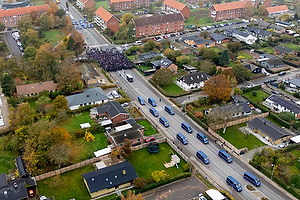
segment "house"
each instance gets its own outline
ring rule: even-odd
[[[259,62],[259,61],[257,62],[261,63],[259,64],[267,68],[279,68],[284,67],[285,64],[284,63],[281,59],[277,58],[271,58],[269,59],[265,59],[267,60],[261,59],[263,60]]]
[[[166,68],[171,70],[173,73],[177,73],[177,69],[179,67],[176,65],[170,60],[164,57],[161,60],[153,61],[150,63],[152,67],[152,68],[157,70],[162,68]]]
[[[125,139],[129,139],[131,142],[133,147],[134,146],[141,144],[143,142],[144,132],[144,127],[137,123],[136,123],[134,119],[128,119],[130,120],[126,120],[126,123],[122,125],[116,127],[108,133],[108,138],[111,143],[117,146],[123,146]]]
[[[285,5],[280,5],[282,6],[268,7],[266,9],[267,15],[270,17],[279,17],[280,15],[288,13],[289,11],[288,7]]]
[[[47,81],[45,82],[34,83],[32,84],[20,85],[16,86],[17,91],[17,95],[19,96],[23,95],[27,96],[31,96],[36,95],[45,90],[49,91],[47,92],[52,92],[57,91],[57,89],[58,83],[54,83],[53,81]]]
[[[49,10],[50,10],[50,6],[47,4],[45,4],[41,5],[33,6],[16,8],[5,10],[0,9],[0,22],[4,24],[7,27],[17,27],[18,23],[19,20],[24,16],[35,14],[37,18]]]
[[[208,48],[209,47],[213,47],[215,46],[215,42],[209,39],[203,39],[193,36],[189,37],[187,37],[184,39],[184,43],[185,43],[196,48],[200,48],[204,47]]]
[[[86,89],[82,91],[82,93],[70,95],[65,97],[68,102],[68,106],[70,110],[75,110],[82,106],[91,105],[101,104],[107,102],[108,100],[108,98],[106,94],[102,89],[101,87],[94,87],[92,88]]]
[[[209,36],[211,40],[215,42],[217,44],[227,43],[230,42],[230,38],[216,33],[211,33]]]
[[[164,14],[181,13],[184,17],[184,18],[188,20],[190,17],[190,8],[186,5],[185,4],[175,0],[164,0],[162,6],[162,12],[166,13]]]
[[[268,58],[266,59],[275,58],[277,57],[275,56],[270,54],[264,53],[265,54],[260,54],[259,58],[260,56],[260,59]]]
[[[251,28],[247,28],[246,31],[248,33],[260,39],[265,39],[269,36],[272,36],[272,33],[262,29],[255,27],[249,27]]]
[[[274,30],[274,32],[280,34],[285,33],[286,29],[284,27],[278,26],[274,24],[271,24],[268,28],[268,30]]]
[[[110,9],[112,8],[112,4],[114,6],[114,10],[111,11],[119,11],[132,10],[132,7],[134,3],[135,3],[138,9],[146,7],[149,7],[150,3],[150,0],[108,0],[107,5],[109,10]]]
[[[145,61],[143,60],[152,59],[157,56],[159,56],[161,55],[156,52],[147,52],[145,53],[140,53],[139,55],[139,59]]]
[[[259,24],[259,28],[264,29],[268,29],[268,27],[272,24],[264,21],[260,21]]]
[[[76,2],[76,6],[81,10],[83,10],[85,8],[94,8],[95,6],[95,2],[92,0],[77,0]]]
[[[82,77],[82,78],[88,87],[95,86],[99,86],[104,83],[104,79],[103,78],[102,80],[100,76],[93,66],[87,63],[82,63],[79,67],[81,71]]]
[[[102,30],[106,30],[104,29],[108,28],[114,32],[118,32],[119,28],[119,20],[113,15],[101,6],[95,11],[94,21],[96,25],[97,24]]]
[[[277,21],[275,24],[278,26],[284,27],[285,28],[289,27],[290,28],[295,26],[293,23],[289,22],[281,21]]]
[[[141,18],[132,19],[131,23],[132,22],[135,23],[135,37],[138,38],[145,36],[146,37],[153,35],[165,34],[167,33],[183,31],[184,27],[184,20],[185,20],[182,14],[180,13],[174,13],[176,14],[159,15]]]
[[[273,94],[267,98],[264,102],[264,105],[268,107],[278,113],[283,112],[290,112],[295,115],[295,118],[298,119],[300,118],[300,106],[290,100],[286,99],[282,96]]]
[[[217,107],[221,110],[230,110],[234,112],[234,114],[232,114],[232,118],[243,116],[247,116],[252,114],[252,110],[248,103],[246,102],[240,102],[238,103],[230,104],[223,106]],[[204,114],[207,115],[208,115],[214,112],[216,108],[209,108],[211,109],[204,110]]]
[[[202,88],[207,80],[208,80],[209,76],[204,72],[197,72],[195,73],[191,73],[178,78],[176,84],[183,89],[183,90],[188,91],[193,89]]]
[[[30,1],[27,1],[26,0],[22,1],[13,3],[2,3],[2,9],[4,10],[18,8],[25,7],[29,7],[30,5]]]
[[[250,34],[246,33],[245,32],[230,28],[225,31],[225,35],[236,38],[239,41],[243,41],[248,44],[253,44],[258,39]]]
[[[261,67],[259,67],[250,63],[246,62],[242,62],[241,64],[247,69],[251,71],[251,72],[255,74],[262,73],[262,71]]]
[[[128,119],[129,113],[123,108],[119,102],[113,101],[109,101],[102,105],[91,109],[91,112],[96,113],[100,116],[105,116],[109,118],[113,123],[113,124],[118,123],[124,121]]]
[[[278,46],[273,49],[274,51],[274,55],[281,56],[288,55],[290,54],[296,56],[298,55],[298,52],[292,49],[282,46]]]
[[[120,163],[109,166],[93,171],[83,174],[82,175],[85,184],[88,190],[90,195],[92,198],[108,193],[115,191],[117,189],[122,189],[128,187],[130,187],[132,182],[136,177],[137,179],[137,174],[132,164],[127,161],[125,161]]]
[[[191,49],[186,47],[186,46],[177,42],[171,42],[170,44],[170,48],[173,50],[179,51],[183,54],[186,55],[184,54],[189,54],[191,53]]]
[[[190,65],[186,64],[184,64],[183,67],[183,69],[190,72],[191,73],[197,72],[196,68]]]
[[[260,135],[270,142],[271,143],[275,145],[285,142],[289,141],[292,135],[284,129],[278,126],[272,122],[265,118],[261,117],[257,117],[252,120],[248,122],[247,123],[247,128],[251,131]]]
[[[234,1],[236,2],[232,2],[217,4],[213,4],[212,7],[209,8],[209,17],[214,20],[216,21],[220,21],[225,20],[237,18],[244,17],[244,11],[247,6],[253,6],[253,4],[246,4],[250,1]]]
[[[296,77],[293,78],[289,80],[288,80],[290,87],[295,88],[300,88],[300,78]]]

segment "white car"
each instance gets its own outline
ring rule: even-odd
[[[203,194],[199,194],[199,200],[207,200],[204,196]]]
[[[111,91],[112,96],[115,98],[119,98],[120,97],[118,93],[115,91]]]
[[[256,85],[252,84],[250,84],[245,87],[249,88],[254,87]]]
[[[111,93],[110,91],[107,95],[108,99],[112,100],[113,98],[112,94]]]

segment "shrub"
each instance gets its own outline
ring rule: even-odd
[[[278,116],[282,119],[289,122],[293,121],[295,118],[294,114],[293,114],[290,112],[280,112]]]
[[[257,96],[257,92],[255,91],[253,91],[252,94],[253,96]]]
[[[138,177],[134,179],[133,182],[134,186],[139,189],[141,189],[145,187],[147,183],[147,180],[143,177]]]
[[[294,93],[293,96],[297,98],[300,98],[300,93]]]
[[[290,178],[290,184],[294,184],[296,188],[300,189],[300,176],[296,174],[293,174]]]
[[[83,129],[79,129],[74,132],[76,138],[81,138],[85,136],[85,131]]]
[[[256,189],[251,185],[246,185],[246,188],[250,191],[254,191]]]
[[[176,106],[180,108],[181,106],[182,105],[178,103],[174,98],[170,98],[170,102],[171,100]]]

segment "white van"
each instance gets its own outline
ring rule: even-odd
[[[142,45],[142,42],[141,41],[137,41],[136,40],[135,45]]]

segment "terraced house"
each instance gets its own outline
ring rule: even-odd
[[[105,30],[107,28],[115,32],[118,32],[119,24],[119,20],[113,15],[102,7],[100,6],[95,12],[94,21],[101,29]]]
[[[150,0],[108,0],[108,6],[109,10],[113,4],[115,8],[114,11],[118,11],[131,10],[134,2],[137,6],[137,8],[149,7],[150,3]]]
[[[190,17],[190,8],[186,5],[180,2],[173,0],[165,0],[163,3],[162,7],[162,11],[167,14],[177,13],[181,13],[184,17],[185,19],[189,19]]]

